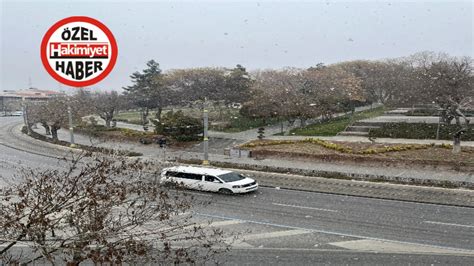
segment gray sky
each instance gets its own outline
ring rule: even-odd
[[[1,0],[1,86],[0,90],[27,88],[30,77],[33,86],[43,89],[54,89],[65,88],[48,75],[41,63],[39,50],[41,39],[49,27],[60,19],[75,15],[89,16],[98,19],[110,28],[118,42],[119,54],[116,66],[110,75],[92,88],[117,89],[130,84],[129,76],[132,72],[143,69],[147,60],[156,59],[163,69],[215,66],[232,67],[240,63],[249,69],[291,67],[308,67],[320,62],[328,63],[357,59],[376,59],[405,56],[424,50],[443,52],[458,56],[473,56],[473,1],[345,1],[315,1],[309,2],[287,1],[272,2],[268,1],[243,1],[239,2],[217,1],[206,2],[160,1],[137,2],[133,1],[105,1],[99,2],[61,1],[51,2],[35,1],[25,2]]]

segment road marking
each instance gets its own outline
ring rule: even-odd
[[[224,226],[238,224],[244,223],[243,221],[237,220],[223,220],[225,221],[213,222],[208,226]]]
[[[212,227],[225,226],[239,224],[244,223],[243,221],[239,220],[222,220],[224,221],[208,222],[206,224],[206,222],[198,224],[195,225],[197,226],[208,227]]]
[[[470,250],[452,247],[446,246],[425,244],[395,240],[366,236],[354,234],[333,231],[320,229],[313,229],[295,226],[286,225],[260,221],[244,219],[219,215],[208,214],[196,212],[195,214],[198,216],[217,218],[221,219],[234,220],[239,220],[244,222],[272,226],[291,229],[298,229],[306,231],[327,234],[352,237],[370,240],[387,242],[392,243],[406,244],[419,246],[424,247],[430,247],[443,249],[448,250],[466,252],[474,252],[473,250]]]
[[[330,245],[352,250],[364,251],[381,252],[388,253],[386,252],[401,253],[431,253],[442,254],[440,253],[449,254],[459,254],[474,255],[474,251],[470,250],[456,250],[433,246],[403,243],[390,242],[378,240],[364,239],[360,240],[344,241],[339,242],[327,243]]]
[[[276,203],[272,203],[273,205],[289,207],[305,209],[317,210],[322,211],[333,212],[337,212],[339,211],[335,210],[320,208],[308,207],[304,206],[292,205]]]
[[[225,242],[232,245],[233,247],[244,248],[254,248],[254,246],[250,244],[245,242],[245,241],[252,240],[264,239],[280,237],[284,237],[305,234],[312,233],[311,231],[298,229],[293,229],[291,230],[279,231],[263,233],[252,234],[244,235],[239,239],[234,239],[236,238],[232,237],[227,238]]]
[[[432,221],[424,221],[425,223],[436,224],[442,225],[455,226],[461,227],[474,228],[474,225],[467,225],[451,223],[447,223]]]
[[[176,226],[178,227],[166,227],[160,228],[157,230],[162,231],[167,231],[172,230],[170,231],[184,230],[188,230],[197,227],[197,228],[202,227],[200,228],[215,227],[219,227],[244,223],[246,222],[239,220],[225,220],[221,221],[209,222],[195,223],[182,227]],[[156,230],[154,226],[152,230]],[[149,229],[145,229],[149,231],[151,230]],[[154,225],[149,225],[152,226]]]
[[[270,238],[283,237],[297,235],[306,234],[311,233],[311,231],[298,229],[292,229],[294,230],[279,231],[263,233],[251,234],[242,236],[242,237],[244,241],[251,240],[265,239]]]
[[[17,165],[23,166],[24,164],[20,162],[16,162],[8,160],[0,159],[0,163],[1,162],[6,164]]]

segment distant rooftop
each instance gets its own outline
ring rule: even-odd
[[[43,90],[35,88],[28,88],[30,89],[20,90],[4,90],[0,92],[0,96],[6,97],[31,98],[48,98],[63,95],[65,94],[62,92],[55,91],[51,90]]]

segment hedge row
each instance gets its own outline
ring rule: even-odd
[[[438,124],[416,123],[381,123],[379,128],[371,129],[369,132],[369,136],[373,138],[396,138],[419,139],[436,139]],[[454,133],[458,131],[461,127],[457,125],[448,125],[440,124],[439,139],[445,140],[449,140],[453,139]],[[462,135],[461,139],[467,141],[474,141],[474,125],[472,124],[468,126],[468,130]]]

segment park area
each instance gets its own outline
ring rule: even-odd
[[[285,158],[289,159],[316,162],[349,163],[369,165],[388,166],[398,166],[437,169],[443,169],[470,172],[474,171],[474,147],[463,147],[461,152],[457,154],[452,154],[452,145],[444,144],[397,144],[362,142],[328,141],[315,138],[309,138],[301,140],[261,140],[248,142],[240,146],[241,149],[246,149],[251,151],[251,156],[257,159],[272,158]]]

